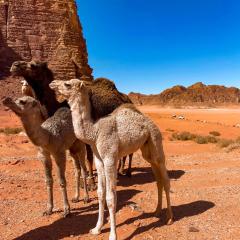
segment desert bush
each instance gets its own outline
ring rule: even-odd
[[[22,132],[22,128],[13,128],[5,127],[7,128],[2,128],[0,129],[0,133],[3,133],[7,135],[17,134],[21,132]]]
[[[210,131],[209,134],[215,136],[216,137],[222,135],[217,131]]]
[[[204,136],[201,136],[200,135],[196,136],[197,137],[193,140],[197,143],[200,144],[207,144],[208,142],[208,137]]]
[[[221,148],[225,148],[229,146],[229,145],[234,143],[234,141],[229,139],[220,139],[218,142],[218,146]]]
[[[238,137],[235,141],[236,143],[240,143],[240,137]]]
[[[240,147],[240,143],[236,142],[235,142],[231,144],[226,148],[226,152],[230,152],[238,149],[239,151]]]
[[[212,136],[208,135],[210,136],[206,136],[208,143],[217,143],[218,141],[218,139],[216,137]]]
[[[193,140],[196,136],[195,134],[191,134],[190,132],[184,131],[185,132],[177,133],[173,133],[172,136],[173,139],[183,141]]]
[[[167,128],[166,131],[171,132],[175,132],[175,130],[173,129]]]

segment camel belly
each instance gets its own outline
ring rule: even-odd
[[[136,151],[143,146],[144,143],[148,140],[149,136],[149,131],[147,126],[145,123],[143,116],[138,114],[133,114],[132,118],[128,116],[127,122],[126,119],[122,117],[118,119],[117,123],[117,127],[119,143],[119,157],[122,157],[130,154]]]

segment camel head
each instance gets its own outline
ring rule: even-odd
[[[11,72],[13,76],[21,76],[26,78],[30,77],[33,78],[37,77],[45,71],[48,67],[46,62],[34,61],[27,62],[25,61],[15,61],[12,65],[10,71]]]
[[[33,115],[41,113],[42,116],[41,107],[39,103],[36,99],[33,98],[28,96],[24,96],[24,97],[19,98],[16,100],[15,101],[11,98],[10,97],[6,98],[2,101],[3,105],[4,105],[10,109],[17,115],[21,117],[21,116],[26,115],[30,115],[35,116]]]
[[[49,85],[52,90],[54,90],[58,101],[61,102],[66,101],[64,100],[69,100],[71,97],[84,95],[88,94],[89,88],[88,90],[87,86],[92,84],[92,83],[88,81],[84,81],[79,79],[72,79],[68,81],[62,81],[56,80],[50,83]]]

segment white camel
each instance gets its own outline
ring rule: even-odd
[[[68,81],[53,81],[49,87],[55,91],[58,101],[62,101],[67,100],[71,108],[74,130],[77,138],[91,146],[95,156],[95,163],[98,175],[98,188],[99,214],[97,223],[95,228],[90,231],[93,234],[100,234],[104,221],[104,208],[106,200],[110,216],[110,233],[109,240],[117,240],[116,227],[116,204],[117,200],[116,191],[117,167],[118,158],[119,159],[141,149],[143,158],[150,163],[157,183],[158,191],[158,203],[156,213],[158,216],[162,209],[162,191],[164,187],[166,193],[167,205],[167,221],[170,225],[173,221],[173,215],[170,200],[170,182],[165,164],[165,158],[163,150],[161,133],[156,125],[148,118],[141,113],[131,104],[125,104],[117,108],[112,114],[102,118],[95,122],[91,119],[91,104],[89,100],[89,95],[91,88],[88,83],[75,79]]]

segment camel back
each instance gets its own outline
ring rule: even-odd
[[[92,117],[94,120],[98,120],[98,119],[107,115],[111,113],[117,108],[123,104],[128,103],[132,103],[128,96],[118,91],[114,83],[108,79],[104,78],[97,78],[90,87],[90,100],[92,107]]]

